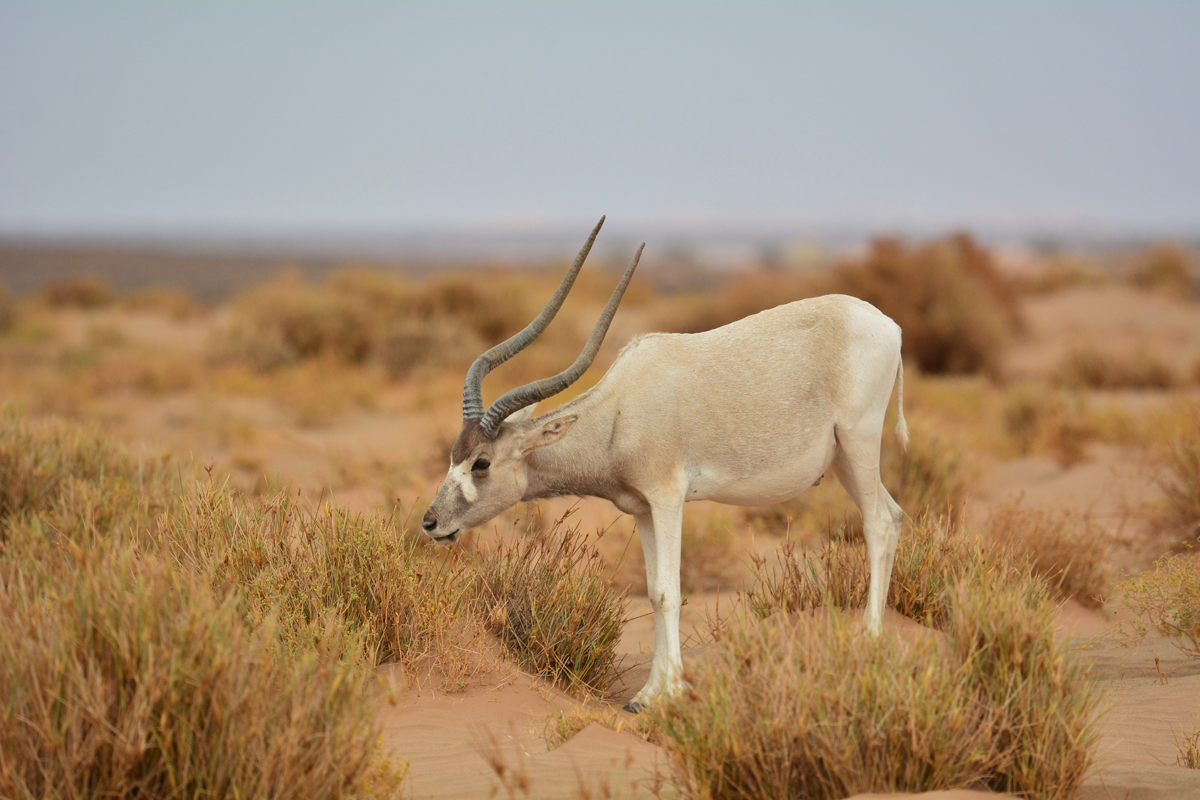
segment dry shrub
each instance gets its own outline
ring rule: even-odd
[[[285,490],[263,498],[247,498],[225,486],[203,485],[187,497],[161,534],[174,558],[185,567],[207,573],[220,596],[236,592],[242,612],[252,628],[274,616],[281,640],[300,648],[316,623],[332,612],[365,642],[377,663],[396,661],[408,664],[430,654],[446,674],[456,676],[477,666],[456,647],[471,636],[471,624],[462,613],[469,599],[470,581],[461,565],[443,563],[416,537],[398,534],[393,519],[359,516],[330,505],[306,509],[294,493]]]
[[[0,282],[0,335],[8,333],[15,327],[17,318],[17,308],[15,299],[5,285]]]
[[[569,526],[560,518],[545,533],[498,546],[496,550],[476,558],[477,582],[476,608],[487,629],[499,638],[509,654],[524,668],[573,689],[602,694],[618,676],[616,651],[626,611],[624,597],[613,593],[600,552],[580,534],[578,525]]]
[[[656,321],[661,330],[683,333],[695,333],[714,329],[781,304],[832,292],[827,278],[811,275],[790,275],[782,272],[744,272],[731,279],[717,291],[702,295],[695,295],[681,298],[669,305]]]
[[[1200,404],[1183,407],[1173,434],[1165,443],[1157,448],[1156,458],[1164,473],[1158,483],[1163,493],[1164,504],[1157,515],[1157,523],[1177,533],[1182,541],[1192,542],[1200,540]]]
[[[949,591],[959,582],[990,573],[1015,579],[1025,567],[1020,558],[1014,561],[1011,554],[982,546],[978,537],[965,531],[961,524],[941,516],[926,516],[915,519],[911,530],[903,532],[896,553],[887,602],[901,614],[934,627],[944,628],[949,618]],[[851,531],[844,528],[832,533],[830,540],[814,551],[798,551],[790,541],[782,546],[777,563],[770,564],[762,556],[755,560],[756,584],[744,594],[747,605],[763,619],[778,612],[793,613],[825,606],[854,608],[865,607],[869,586],[870,570],[865,541],[846,538]]]
[[[58,422],[29,422],[10,409],[0,407],[0,544],[10,525],[22,517],[52,513],[61,501],[79,493],[87,486],[97,487],[97,493],[110,499],[101,518],[116,518],[122,514],[122,501],[138,498],[148,503],[164,500],[162,463],[138,461],[102,436],[96,429]]]
[[[6,579],[0,586],[0,684],[5,685],[6,701],[0,709],[0,796],[16,798],[108,797],[363,797],[392,795],[403,775],[382,756],[372,705],[362,702],[373,681],[371,674],[348,663],[344,651],[358,646],[335,627],[321,633],[315,650],[284,660],[268,624],[251,634],[242,623],[233,600],[218,601],[197,577],[170,569],[164,562],[126,547],[109,552],[75,549],[72,567],[43,592],[31,593],[26,587],[47,582],[25,574],[43,569],[39,562],[11,549],[4,553]]]
[[[1092,760],[1096,737],[1093,725],[1099,698],[1082,665],[1068,658],[1054,638],[1052,608],[1040,583],[1029,579],[1005,586],[984,572],[950,591],[946,644],[925,636],[907,648],[889,637],[868,637],[837,616],[806,626],[780,614],[762,622],[754,614],[739,614],[723,632],[713,657],[700,661],[687,677],[688,687],[652,711],[682,796],[692,798],[839,798],[863,792],[919,792],[960,787],[988,788],[1046,800],[1067,800],[1074,794]]]
[[[737,581],[741,573],[739,560],[741,551],[733,529],[734,520],[727,514],[708,507],[687,510],[682,525],[682,550],[680,576],[681,590],[687,593],[728,588]]]
[[[114,294],[106,282],[97,277],[78,277],[69,279],[47,282],[39,294],[40,301],[51,308],[72,308],[91,309],[107,306],[113,302]]]
[[[898,323],[903,331],[904,353],[926,373],[974,373],[999,374],[1003,350],[1010,335],[1022,326],[1016,289],[997,269],[990,254],[965,234],[911,248],[898,239],[876,239],[864,261],[843,264],[836,270],[834,290],[867,300]]]
[[[969,477],[962,448],[950,438],[928,435],[918,431],[911,434],[908,449],[901,448],[898,443],[890,439],[885,442],[881,455],[882,480],[905,513],[911,517],[927,515],[943,515],[953,521],[960,518],[968,487]]]
[[[984,526],[984,534],[993,542],[1012,549],[1027,560],[1034,574],[1041,576],[1060,597],[1073,599],[1093,610],[1102,607],[1112,571],[1104,559],[1104,532],[1091,521],[1079,518],[1070,512],[1025,508],[1017,502],[1011,502],[993,511]]]
[[[617,732],[628,732],[644,740],[651,741],[656,740],[656,731],[649,715],[630,715],[610,706],[585,704],[567,711],[558,711],[546,720],[541,736],[547,743],[548,749],[553,749],[569,740],[589,725],[598,724]]]
[[[192,296],[178,288],[159,287],[140,290],[123,295],[120,299],[120,308],[132,311],[157,313],[177,321],[190,319],[200,312],[200,307]]]
[[[1154,290],[1163,290],[1171,294],[1191,300],[1195,295],[1192,277],[1192,259],[1187,250],[1175,245],[1166,244],[1152,247],[1142,254],[1131,278],[1132,283],[1140,288]]]
[[[905,355],[927,373],[999,373],[1001,356],[1009,336],[1021,327],[1017,289],[998,271],[990,254],[964,233],[911,248],[899,239],[876,239],[865,260],[841,264],[832,275],[798,275],[767,271],[741,274],[710,295],[681,299],[657,321],[667,331],[689,333],[709,330],[777,305],[835,291],[867,300],[897,322],[903,330]]]
[[[1128,355],[1116,355],[1090,346],[1070,351],[1062,360],[1053,373],[1053,380],[1060,385],[1075,389],[1168,389],[1178,384],[1178,379],[1171,367],[1149,350],[1139,349]]]
[[[1022,294],[1040,295],[1049,294],[1079,286],[1096,285],[1105,282],[1105,275],[1077,261],[1056,258],[1038,272],[1014,277],[1013,282]]]
[[[1178,750],[1176,764],[1190,769],[1200,769],[1200,726],[1188,734],[1175,737]]]
[[[1140,617],[1145,616],[1152,628],[1171,638],[1173,643],[1183,652],[1193,658],[1200,658],[1200,560],[1194,554],[1181,555],[1164,555],[1156,563],[1154,568],[1123,584],[1123,604]],[[1125,638],[1139,639],[1148,634],[1150,628],[1139,622]]]
[[[319,287],[290,275],[242,294],[234,303],[230,320],[212,344],[212,356],[218,361],[240,362],[265,372],[311,359],[330,359],[356,365],[371,360],[382,364],[393,377],[401,378],[420,365],[449,366],[474,358],[481,349],[500,341],[526,325],[536,312],[529,301],[527,288],[521,280],[497,274],[439,277],[422,284],[410,284],[395,276],[361,270],[337,272]]]

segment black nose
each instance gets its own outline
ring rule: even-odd
[[[428,509],[423,518],[422,525],[423,528],[426,533],[431,533],[437,526],[437,521],[431,509]]]

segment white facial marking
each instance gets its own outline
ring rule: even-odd
[[[447,480],[460,488],[464,498],[468,503],[472,503],[478,498],[478,491],[473,482],[469,469],[465,467],[461,467],[457,470],[452,466],[447,475]]]

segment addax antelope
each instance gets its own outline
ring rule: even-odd
[[[451,450],[449,472],[422,520],[425,533],[444,544],[453,543],[462,531],[483,524],[520,501],[568,495],[601,497],[635,518],[644,552],[648,592],[655,615],[655,648],[649,681],[626,707],[635,711],[679,685],[681,668],[679,640],[681,529],[684,502],[703,499],[738,505],[766,505],[792,497],[818,482],[831,467],[862,513],[871,571],[866,617],[869,630],[879,632],[903,514],[880,480],[880,448],[885,415],[895,384],[899,417],[896,432],[906,446],[900,327],[870,304],[844,295],[817,297],[776,307],[713,330],[695,334],[648,334],[632,339],[596,387],[550,413],[534,417],[535,404],[570,387],[592,363],[641,256],[641,246],[617,286],[578,359],[564,372],[509,391],[484,410],[480,385],[487,373],[519,352],[541,334],[562,305],[602,225],[602,217],[544,310],[524,330],[481,355],[466,374],[462,428]]]

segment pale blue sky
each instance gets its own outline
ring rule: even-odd
[[[1094,225],[1193,232],[1200,230],[1200,3],[947,2],[733,3],[0,3],[0,232],[132,232],[185,230],[398,230],[434,225],[590,224],[601,211],[626,222],[817,227],[834,224]]]

